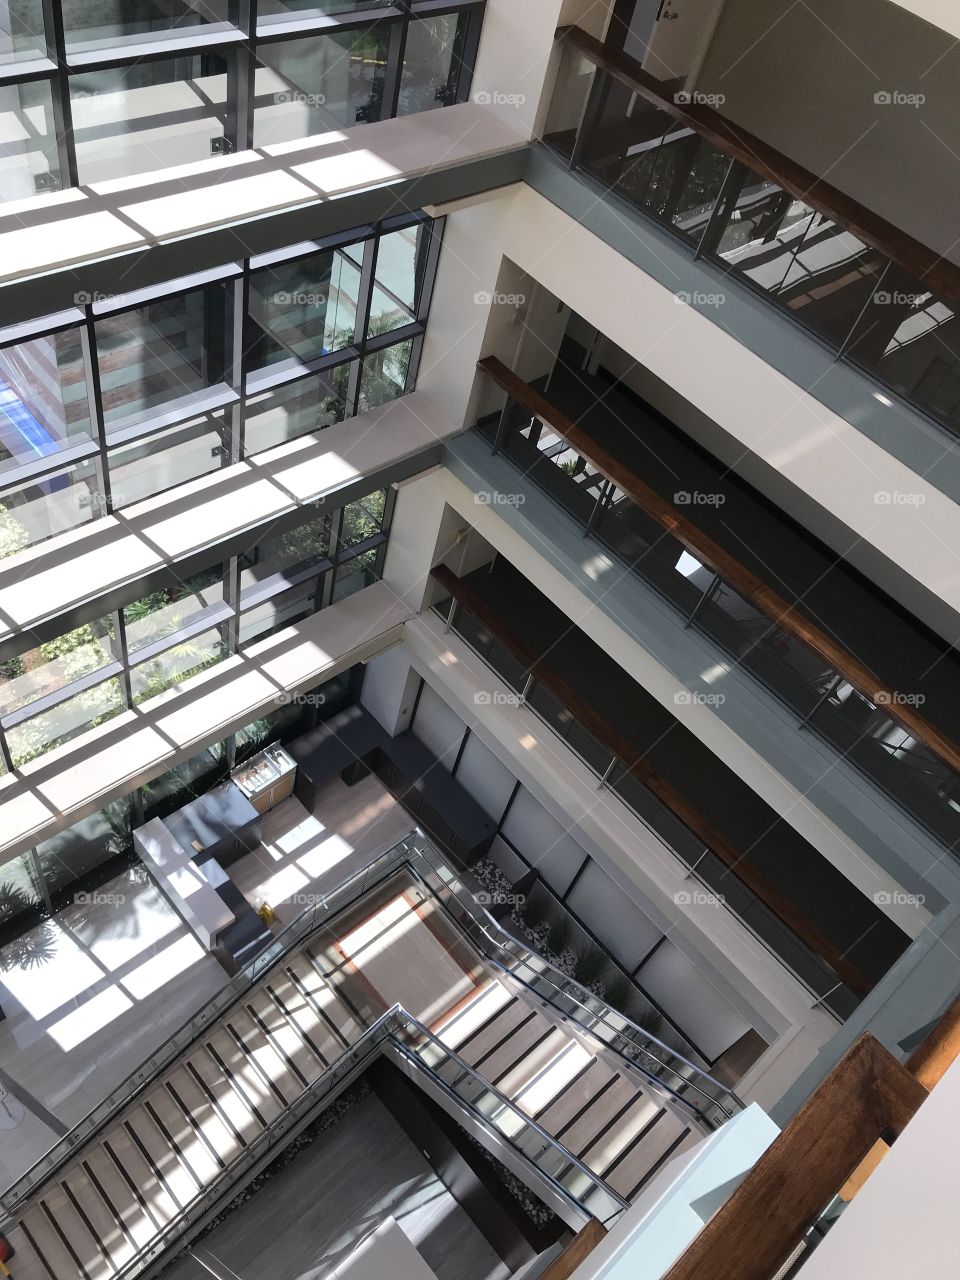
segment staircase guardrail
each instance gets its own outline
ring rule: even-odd
[[[640,1071],[654,1088],[663,1092],[712,1127],[744,1105],[726,1086],[527,949],[502,930],[474,899],[466,886],[418,828],[409,835],[376,858],[322,900],[304,909],[274,940],[266,950],[245,967],[84,1118],[0,1196],[0,1207],[8,1218],[88,1141],[157,1079],[207,1029],[287,955],[347,907],[406,865],[467,933],[485,957]],[[689,1089],[704,1100],[702,1109],[684,1095]],[[664,1077],[673,1074],[679,1083],[673,1088]]]

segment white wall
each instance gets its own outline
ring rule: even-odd
[[[761,15],[754,0],[727,0],[698,80],[699,91],[724,95],[722,113],[800,163],[953,261],[960,262],[955,210],[960,202],[960,115],[957,110],[957,86],[960,81],[960,33],[941,29],[917,18],[910,10],[928,9],[940,22],[950,5],[949,28],[958,27],[957,6],[944,0],[915,0],[908,6],[884,0],[764,0]],[[920,106],[875,103],[877,91],[924,95]]]

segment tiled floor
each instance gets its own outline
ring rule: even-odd
[[[130,871],[102,887],[95,901],[75,904],[33,932],[31,959],[21,958],[4,969],[0,953],[0,1003],[7,1017],[0,1025],[0,1083],[25,1104],[25,1116],[15,1129],[3,1131],[0,1147],[0,1186],[6,1186],[29,1168],[53,1142],[121,1082],[226,982],[226,975],[217,961],[206,953],[143,871]],[[328,891],[409,832],[413,822],[374,778],[369,777],[350,789],[336,779],[327,786],[312,816],[293,798],[265,816],[262,848],[231,867],[231,874],[255,907],[268,900],[278,911],[282,928],[302,909],[302,900]]]

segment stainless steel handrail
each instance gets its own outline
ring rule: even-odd
[[[522,1121],[525,1128],[533,1132],[589,1181],[591,1191],[599,1190],[616,1208],[605,1220],[611,1222],[630,1205],[598,1176],[478,1074],[398,1003],[379,1016],[304,1092],[277,1120],[253,1140],[234,1160],[227,1164],[195,1200],[161,1228],[148,1245],[116,1273],[116,1280],[132,1280],[159,1259],[215,1209],[216,1205],[235,1193],[239,1182],[247,1172],[252,1172],[291,1128],[309,1123],[311,1116],[323,1105],[335,1084],[367,1067],[385,1043],[392,1040],[410,1063],[437,1083],[496,1140],[505,1142],[550,1185],[551,1190],[578,1213],[592,1215],[591,1210],[533,1157],[529,1156],[511,1136],[501,1131],[484,1113],[454,1092],[428,1062],[424,1061],[398,1032],[434,1044],[447,1059],[454,1060],[462,1071]]]

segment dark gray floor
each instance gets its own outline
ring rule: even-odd
[[[351,1253],[359,1240],[392,1215],[440,1280],[505,1280],[510,1274],[475,1226],[438,1181],[429,1165],[376,1096],[370,1094],[314,1141],[303,1154],[163,1275],[165,1280],[319,1280]]]

